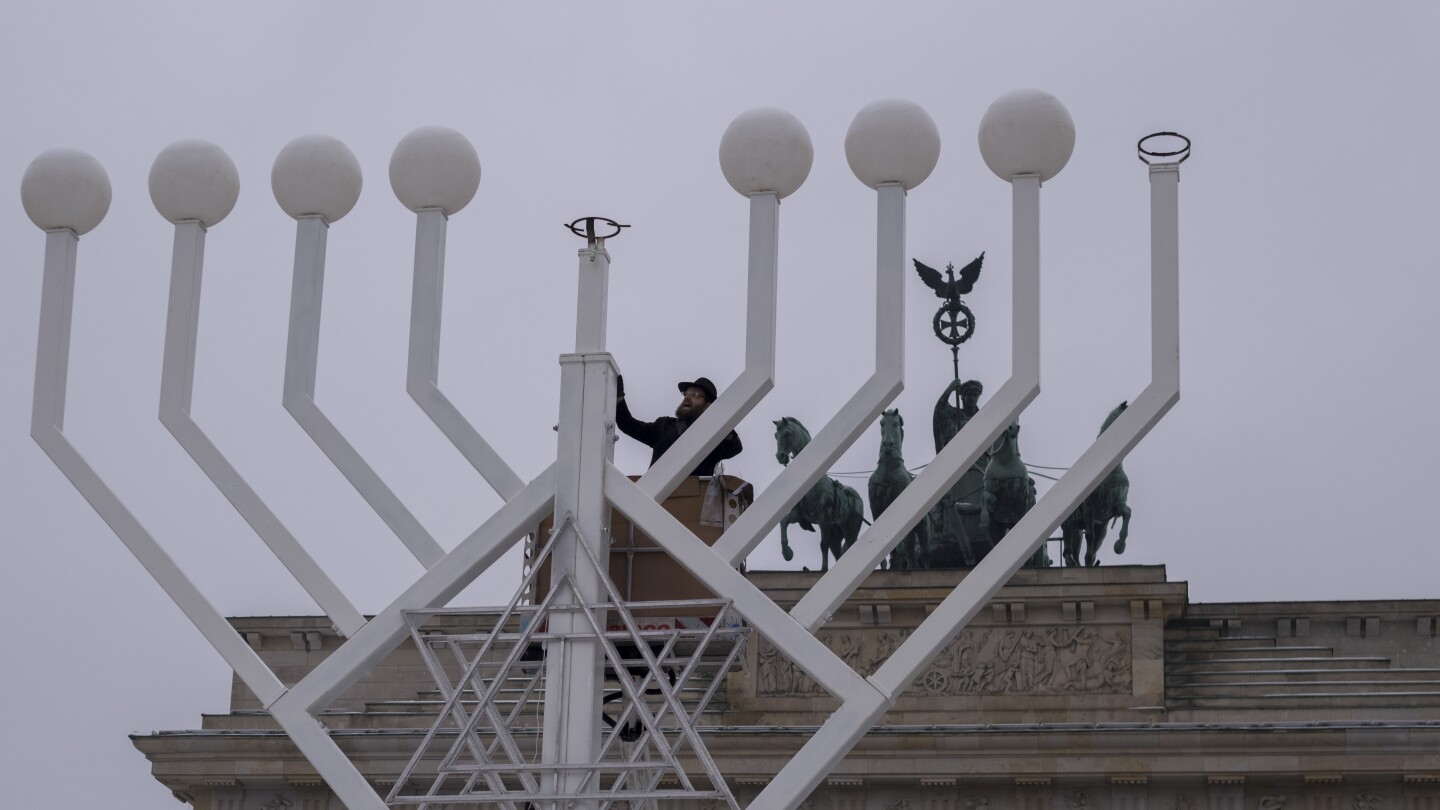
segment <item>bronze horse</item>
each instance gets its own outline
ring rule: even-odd
[[[878,519],[910,484],[914,478],[905,465],[903,457],[903,419],[897,409],[885,410],[880,418],[881,442],[877,467],[869,479],[868,492],[872,516]],[[889,564],[890,569],[916,569],[929,567],[933,533],[932,516],[926,515],[900,542],[890,553]]]
[[[989,533],[993,543],[997,546],[1008,531],[1016,525],[1036,502],[1035,484],[1021,458],[1018,445],[1019,423],[1015,421],[1000,435],[992,446],[990,459],[985,470],[979,522],[979,527]],[[1043,543],[1029,562],[1030,566],[1041,567],[1050,564]]]
[[[780,522],[783,558],[787,561],[793,560],[793,552],[788,542],[787,527],[791,524],[797,524],[806,531],[814,531],[819,526],[822,563],[820,571],[827,571],[830,555],[838,560],[856,541],[862,524],[867,523],[863,517],[863,504],[857,491],[827,476],[821,479]],[[777,459],[783,466],[800,453],[812,438],[803,425],[793,417],[784,417],[776,422]]]
[[[1129,482],[1122,463],[1118,465],[1109,473],[1062,524],[1063,558],[1067,566],[1080,566],[1079,551],[1082,534],[1086,540],[1085,566],[1099,565],[1098,553],[1103,544],[1109,526],[1118,518],[1122,520],[1121,528],[1114,545],[1115,554],[1124,554],[1131,512],[1127,503]],[[1129,402],[1122,402],[1106,418],[1100,431],[1101,435],[1126,409]]]

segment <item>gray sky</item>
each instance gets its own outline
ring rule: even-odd
[[[13,806],[37,806],[63,789],[69,806],[173,807],[126,733],[189,727],[227,706],[228,669],[27,435],[44,238],[20,208],[19,180],[32,157],[55,145],[86,149],[107,166],[115,194],[108,219],[81,241],[66,433],[222,611],[232,615],[317,612],[156,418],[172,229],[152,209],[145,182],[151,161],[168,142],[194,136],[220,143],[238,164],[243,188],[235,213],[209,232],[194,417],[364,612],[379,610],[421,570],[280,406],[294,226],[269,193],[269,165],[290,138],[317,131],[342,138],[360,158],[367,184],[357,208],[331,229],[317,402],[447,548],[492,512],[499,501],[403,392],[414,218],[391,195],[386,172],[393,145],[416,125],[448,124],[473,140],[485,170],[477,200],[450,221],[441,388],[527,480],[554,458],[559,355],[572,343],[576,240],[559,223],[598,213],[635,226],[612,244],[610,339],[638,415],[655,417],[675,407],[674,381],[703,373],[724,387],[742,370],[746,203],[721,178],[715,152],[728,121],[752,106],[782,106],[807,125],[817,153],[809,182],[781,206],[781,324],[776,389],[739,428],[748,448],[729,470],[763,486],[777,474],[770,421],[794,414],[816,431],[867,376],[873,362],[874,194],[851,176],[841,149],[850,118],[873,99],[902,95],[930,111],[944,140],[939,167],[909,198],[908,254],[938,266],[988,254],[972,303],[980,326],[962,354],[962,372],[995,390],[1008,374],[1009,188],[983,166],[974,139],[991,100],[1014,87],[1042,87],[1066,103],[1078,129],[1073,160],[1043,191],[1044,392],[1023,416],[1023,456],[1035,464],[1066,466],[1090,443],[1108,409],[1140,392],[1148,377],[1148,185],[1133,142],[1152,130],[1179,129],[1196,144],[1181,178],[1182,401],[1126,461],[1135,519],[1125,563],[1165,564],[1198,602],[1435,597],[1430,472],[1440,446],[1428,406],[1436,401],[1436,165],[1424,152],[1440,121],[1434,100],[1440,10],[1431,3],[962,4],[450,5],[9,3],[0,15],[1,239],[8,271],[0,308],[0,507],[8,559],[0,569],[5,659],[0,685],[11,706],[0,750]],[[934,296],[910,278],[906,461],[930,460],[929,410],[949,375],[949,353],[928,334]],[[518,575],[513,561],[466,594],[474,603],[505,601]],[[836,468],[871,470],[879,440],[873,428]],[[618,463],[639,473],[649,451],[622,439]],[[751,567],[784,567],[773,540],[751,557]],[[799,564],[818,561],[814,536],[801,533]]]

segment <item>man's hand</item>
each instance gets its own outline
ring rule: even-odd
[[[616,380],[616,400],[625,398],[625,392],[624,388],[623,375],[617,375]]]

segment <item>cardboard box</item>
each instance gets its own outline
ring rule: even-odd
[[[612,510],[610,526],[610,548],[609,573],[621,597],[627,601],[695,600],[717,598],[657,544],[617,511]],[[699,521],[710,477],[692,477],[685,478],[663,504],[665,509],[708,545],[713,545],[724,531],[724,527],[704,525]],[[748,483],[734,476],[723,476],[724,487],[733,508],[725,510],[731,520],[753,501],[753,489]],[[537,575],[535,601],[538,605],[549,592],[549,562],[548,558]],[[665,617],[695,614],[669,607],[635,610],[636,616]],[[553,522],[553,515],[540,522],[537,537],[547,541]],[[713,614],[713,608],[700,608]]]

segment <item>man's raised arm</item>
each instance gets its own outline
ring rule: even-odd
[[[626,403],[623,376],[617,376],[616,407],[615,416],[616,426],[628,436],[648,446],[653,447],[658,437],[658,432],[656,424],[652,422],[645,422],[635,419],[631,413]]]

